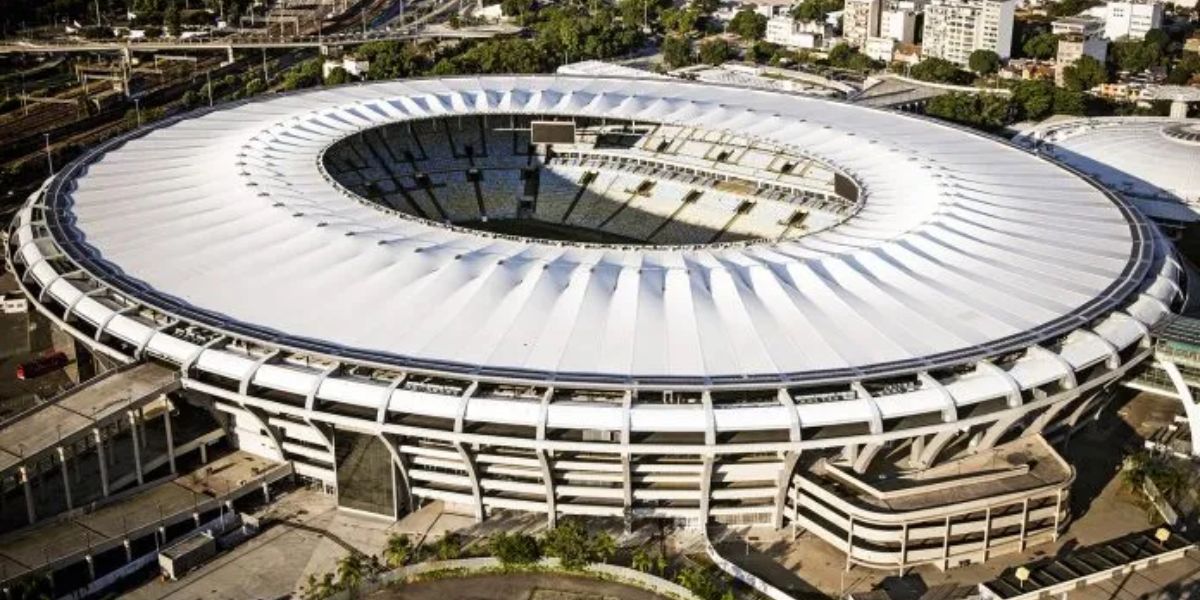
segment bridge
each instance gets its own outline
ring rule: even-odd
[[[513,35],[523,31],[520,27],[504,25],[452,29],[448,27],[433,27],[380,32],[356,33],[298,36],[241,36],[237,37],[178,40],[156,39],[142,40],[102,41],[0,40],[0,54],[31,53],[118,52],[205,51],[231,51],[239,49],[277,49],[322,48],[332,46],[351,46],[380,41],[404,41],[434,39],[486,39],[498,36]]]

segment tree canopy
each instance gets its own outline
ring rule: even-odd
[[[762,39],[765,34],[767,23],[767,18],[753,10],[747,9],[741,9],[734,17],[729,24],[728,30],[744,40],[757,40]]]
[[[692,64],[692,59],[690,42],[686,38],[676,35],[669,35],[663,41],[661,47],[664,61],[669,68],[678,68]]]
[[[1001,65],[1001,60],[998,54],[992,50],[980,49],[972,52],[969,57],[968,61],[968,65],[971,70],[981,76],[987,76],[998,72]]]
[[[939,83],[962,84],[970,83],[971,79],[970,74],[963,71],[956,65],[946,60],[934,57],[925,59],[913,67],[910,72],[911,77],[919,80]]]
[[[792,7],[791,14],[793,18],[800,21],[815,22],[824,21],[830,12],[838,11],[844,9],[844,0],[803,0]]]
[[[698,53],[700,62],[706,63],[714,66],[719,65],[728,60],[731,54],[731,50],[727,42],[720,38],[711,38],[701,42]]]
[[[1058,36],[1048,32],[1044,32],[1030,38],[1023,44],[1022,49],[1025,56],[1036,59],[1045,60],[1053,58],[1057,52]]]
[[[1081,57],[1072,65],[1065,67],[1063,74],[1064,84],[1070,90],[1078,92],[1089,90],[1108,81],[1108,74],[1104,64],[1092,57],[1086,55]]]

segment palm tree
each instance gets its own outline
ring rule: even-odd
[[[639,548],[633,552],[631,559],[631,564],[632,568],[638,571],[646,573],[650,573],[654,566],[654,561],[650,554],[643,548]]]
[[[410,558],[413,550],[409,536],[402,534],[392,534],[388,539],[382,554],[387,565],[392,568],[397,568],[403,566]]]
[[[349,592],[352,598],[356,591],[363,581],[365,574],[365,564],[361,555],[356,552],[352,552],[339,560],[337,564],[336,570],[340,586]]]
[[[461,553],[461,545],[457,535],[451,532],[447,532],[436,544],[435,549],[435,553],[439,560],[450,560],[458,558]]]
[[[591,541],[591,548],[593,556],[597,558],[601,562],[608,562],[616,553],[617,548],[614,538],[608,533],[602,531],[594,536]]]

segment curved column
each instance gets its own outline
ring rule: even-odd
[[[1073,367],[1058,353],[1038,345],[1034,345],[1029,348],[1029,352],[1038,354],[1056,362],[1064,371],[1063,380],[1064,387],[1069,389],[1077,387],[1077,378]]]
[[[1195,399],[1177,366],[1171,361],[1159,361],[1161,366],[1175,387],[1188,419],[1193,456],[1200,455],[1200,406],[1196,405]]]
[[[924,450],[920,455],[918,460],[917,467],[921,469],[929,468],[945,447],[957,437],[960,432],[956,429],[950,429],[941,431],[933,435],[932,439],[925,444]]]
[[[557,519],[556,496],[553,481],[553,476],[548,456],[548,452],[545,448],[539,447],[536,452],[541,470],[545,491],[548,520],[548,527],[555,528]],[[552,387],[543,394],[540,405],[540,412],[535,434],[537,442],[543,442],[545,437],[549,403],[554,391]]]
[[[941,411],[943,422],[953,422],[957,420],[957,405],[952,395],[944,385],[926,371],[922,371],[917,374],[919,382],[925,387],[937,390],[943,402],[943,407]]]
[[[632,391],[626,391],[623,399],[622,408],[623,415],[621,435],[621,455],[623,478],[624,507],[628,514],[632,514],[633,504],[631,457],[631,417]]]
[[[405,380],[407,377],[407,373],[401,373],[395,380],[388,385],[382,395],[380,405],[376,417],[376,424],[381,425],[385,423],[388,409],[392,395]]]
[[[860,382],[852,382],[852,387],[859,395],[868,407],[871,415],[869,423],[870,433],[875,436],[883,433],[883,426],[881,412],[875,400]],[[853,458],[852,467],[855,472],[861,474],[865,472],[883,446],[882,442],[873,441],[866,444]]]
[[[485,517],[485,512],[483,502],[483,493],[474,460],[464,444],[456,439],[453,443],[464,465],[465,470],[471,483],[475,504],[474,509],[476,521],[481,523]],[[478,386],[477,382],[473,382],[464,393],[460,399],[460,404],[454,424],[454,433],[459,434],[463,433],[465,417],[470,400]]]
[[[188,356],[180,366],[180,368],[184,378],[188,378],[188,374],[199,358],[205,351],[209,350],[217,344],[225,340],[227,336],[219,335],[200,346]]]
[[[713,410],[711,392],[704,391],[701,396],[702,403],[706,421],[705,440],[706,451],[703,456],[703,469],[700,484],[701,497],[699,515],[700,527],[706,527],[709,519],[709,513],[711,502],[712,476],[714,471],[715,455],[713,450],[716,443],[715,416]]]
[[[1081,329],[1077,330],[1079,334],[1089,337],[1095,340],[1105,346],[1108,352],[1108,357],[1106,360],[1106,365],[1110,370],[1118,368],[1120,364],[1120,358],[1119,351],[1113,343],[1101,335],[1090,329]]]
[[[1014,408],[1022,405],[1023,401],[1021,393],[1021,386],[1009,372],[987,360],[984,360],[977,363],[977,368],[988,371],[1004,380],[1006,385],[1009,389],[1007,396],[1008,405]]]

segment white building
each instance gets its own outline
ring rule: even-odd
[[[874,60],[888,62],[892,61],[897,41],[889,37],[874,37],[868,39],[862,50],[864,54]]]
[[[979,50],[992,50],[1003,59],[1010,57],[1011,49],[1015,0],[932,0],[927,7],[923,32],[923,54],[927,57],[941,58],[965,67],[972,52]]]
[[[328,78],[331,72],[337,68],[342,68],[350,75],[357,78],[365,76],[369,69],[369,61],[357,59],[351,56],[345,56],[339,60],[326,60],[323,65],[322,73],[324,78]]]
[[[751,4],[743,4],[743,8],[753,7],[754,11],[770,19],[776,17],[788,15],[793,4],[793,0],[756,0]]]
[[[886,38],[897,42],[910,44],[915,42],[915,31],[917,16],[916,10],[890,7],[881,12],[878,36],[882,38]]]
[[[1163,5],[1158,2],[1108,2],[1104,34],[1110,40],[1116,40],[1125,37],[1133,39],[1143,39],[1149,30],[1161,27],[1163,14]]]
[[[768,19],[765,38],[768,42],[791,48],[815,49],[824,47],[824,40],[831,36],[832,31],[829,25],[825,23],[807,22],[796,21],[789,16],[779,16]]]
[[[1103,36],[1105,24],[1102,20],[1086,17],[1068,17],[1052,22],[1052,33],[1059,38],[1056,55],[1055,76],[1057,85],[1064,85],[1063,74],[1066,67],[1072,65],[1083,56],[1089,56],[1103,63],[1106,59],[1108,42]]]
[[[842,28],[844,41],[852,47],[864,47],[868,38],[878,37],[881,7],[881,0],[846,0],[843,11],[843,17]]]

